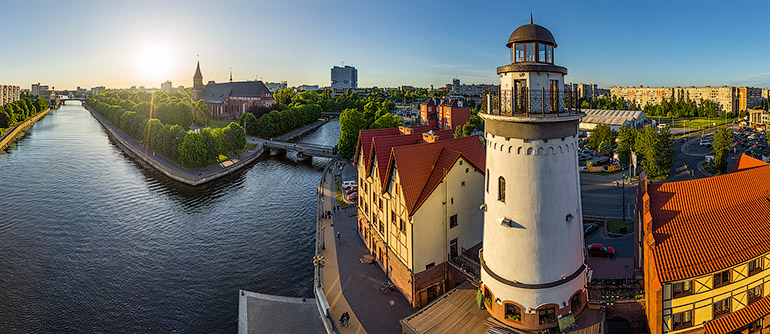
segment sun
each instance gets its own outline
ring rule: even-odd
[[[140,51],[137,56],[137,68],[145,78],[156,81],[169,79],[167,77],[171,71],[171,67],[173,64],[173,58],[171,52],[168,48],[161,45],[149,45]]]

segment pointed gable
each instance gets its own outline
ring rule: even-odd
[[[413,215],[431,194],[458,159],[462,157],[483,174],[485,169],[485,153],[480,139],[477,135],[447,140],[443,140],[433,143],[426,143],[393,148],[389,164],[398,171],[408,214]],[[389,175],[386,174],[385,179],[389,179]]]

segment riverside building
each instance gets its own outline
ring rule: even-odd
[[[432,132],[428,126],[409,127],[360,131],[354,162],[358,170],[358,233],[383,271],[414,308],[422,307],[466,279],[466,275],[450,262],[461,257],[474,257],[480,247],[483,227],[482,214],[478,208],[482,200],[485,162],[483,146],[478,135],[453,139],[452,130]]]
[[[501,84],[499,100],[489,102],[479,115],[485,120],[486,158],[486,178],[484,182],[484,244],[479,256],[481,267],[481,288],[485,305],[490,315],[508,326],[524,330],[543,330],[559,326],[560,317],[571,323],[586,310],[588,271],[585,261],[580,185],[577,169],[578,125],[584,113],[566,109],[562,93],[567,69],[554,64],[554,53],[557,43],[549,30],[532,22],[515,29],[506,45],[512,52],[512,63],[497,68]]]
[[[639,265],[644,269],[645,305],[650,333],[705,333],[709,334],[742,333],[767,333],[770,311],[770,224],[770,205],[768,201],[770,172],[770,165],[742,154],[731,173],[702,179],[654,184],[647,183],[643,174],[640,178],[635,215],[636,241]]]
[[[11,85],[0,85],[0,106],[10,103],[14,102],[20,99],[20,87]]]
[[[269,107],[274,104],[274,99],[271,93],[262,81],[255,81],[233,82],[231,72],[230,77],[230,82],[226,83],[216,83],[212,80],[204,86],[202,72],[201,74],[199,61],[193,78],[193,86],[191,92],[191,99],[194,101],[204,100],[208,107],[210,113],[214,119],[224,119],[233,120],[238,119],[250,106]]]

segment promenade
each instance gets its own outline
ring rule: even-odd
[[[3,150],[9,144],[14,141],[19,134],[30,127],[36,122],[47,114],[52,108],[48,108],[29,118],[23,122],[18,124],[12,129],[6,133],[4,137],[0,138],[0,150]]]
[[[399,321],[415,311],[400,293],[392,291],[382,294],[379,289],[388,279],[376,264],[370,264],[363,260],[363,255],[370,254],[356,231],[357,220],[355,206],[333,210],[335,174],[339,171],[338,167],[324,175],[321,197],[321,212],[328,211],[333,213],[331,219],[322,219],[322,243],[324,247],[323,254],[326,260],[326,264],[322,271],[323,289],[329,304],[331,316],[337,327],[342,313],[347,311],[350,315],[350,328],[340,328],[339,333],[402,333]],[[355,169],[347,164],[342,175],[353,175],[343,179],[354,178]],[[337,231],[341,236],[338,244],[335,237]]]

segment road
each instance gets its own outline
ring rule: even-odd
[[[588,173],[580,173],[581,193],[583,215],[587,216],[606,217],[616,217],[621,218],[623,214],[623,174],[620,173],[608,175],[604,175]],[[625,195],[626,219],[632,219],[633,213],[637,182],[635,180],[627,181],[625,183]]]

